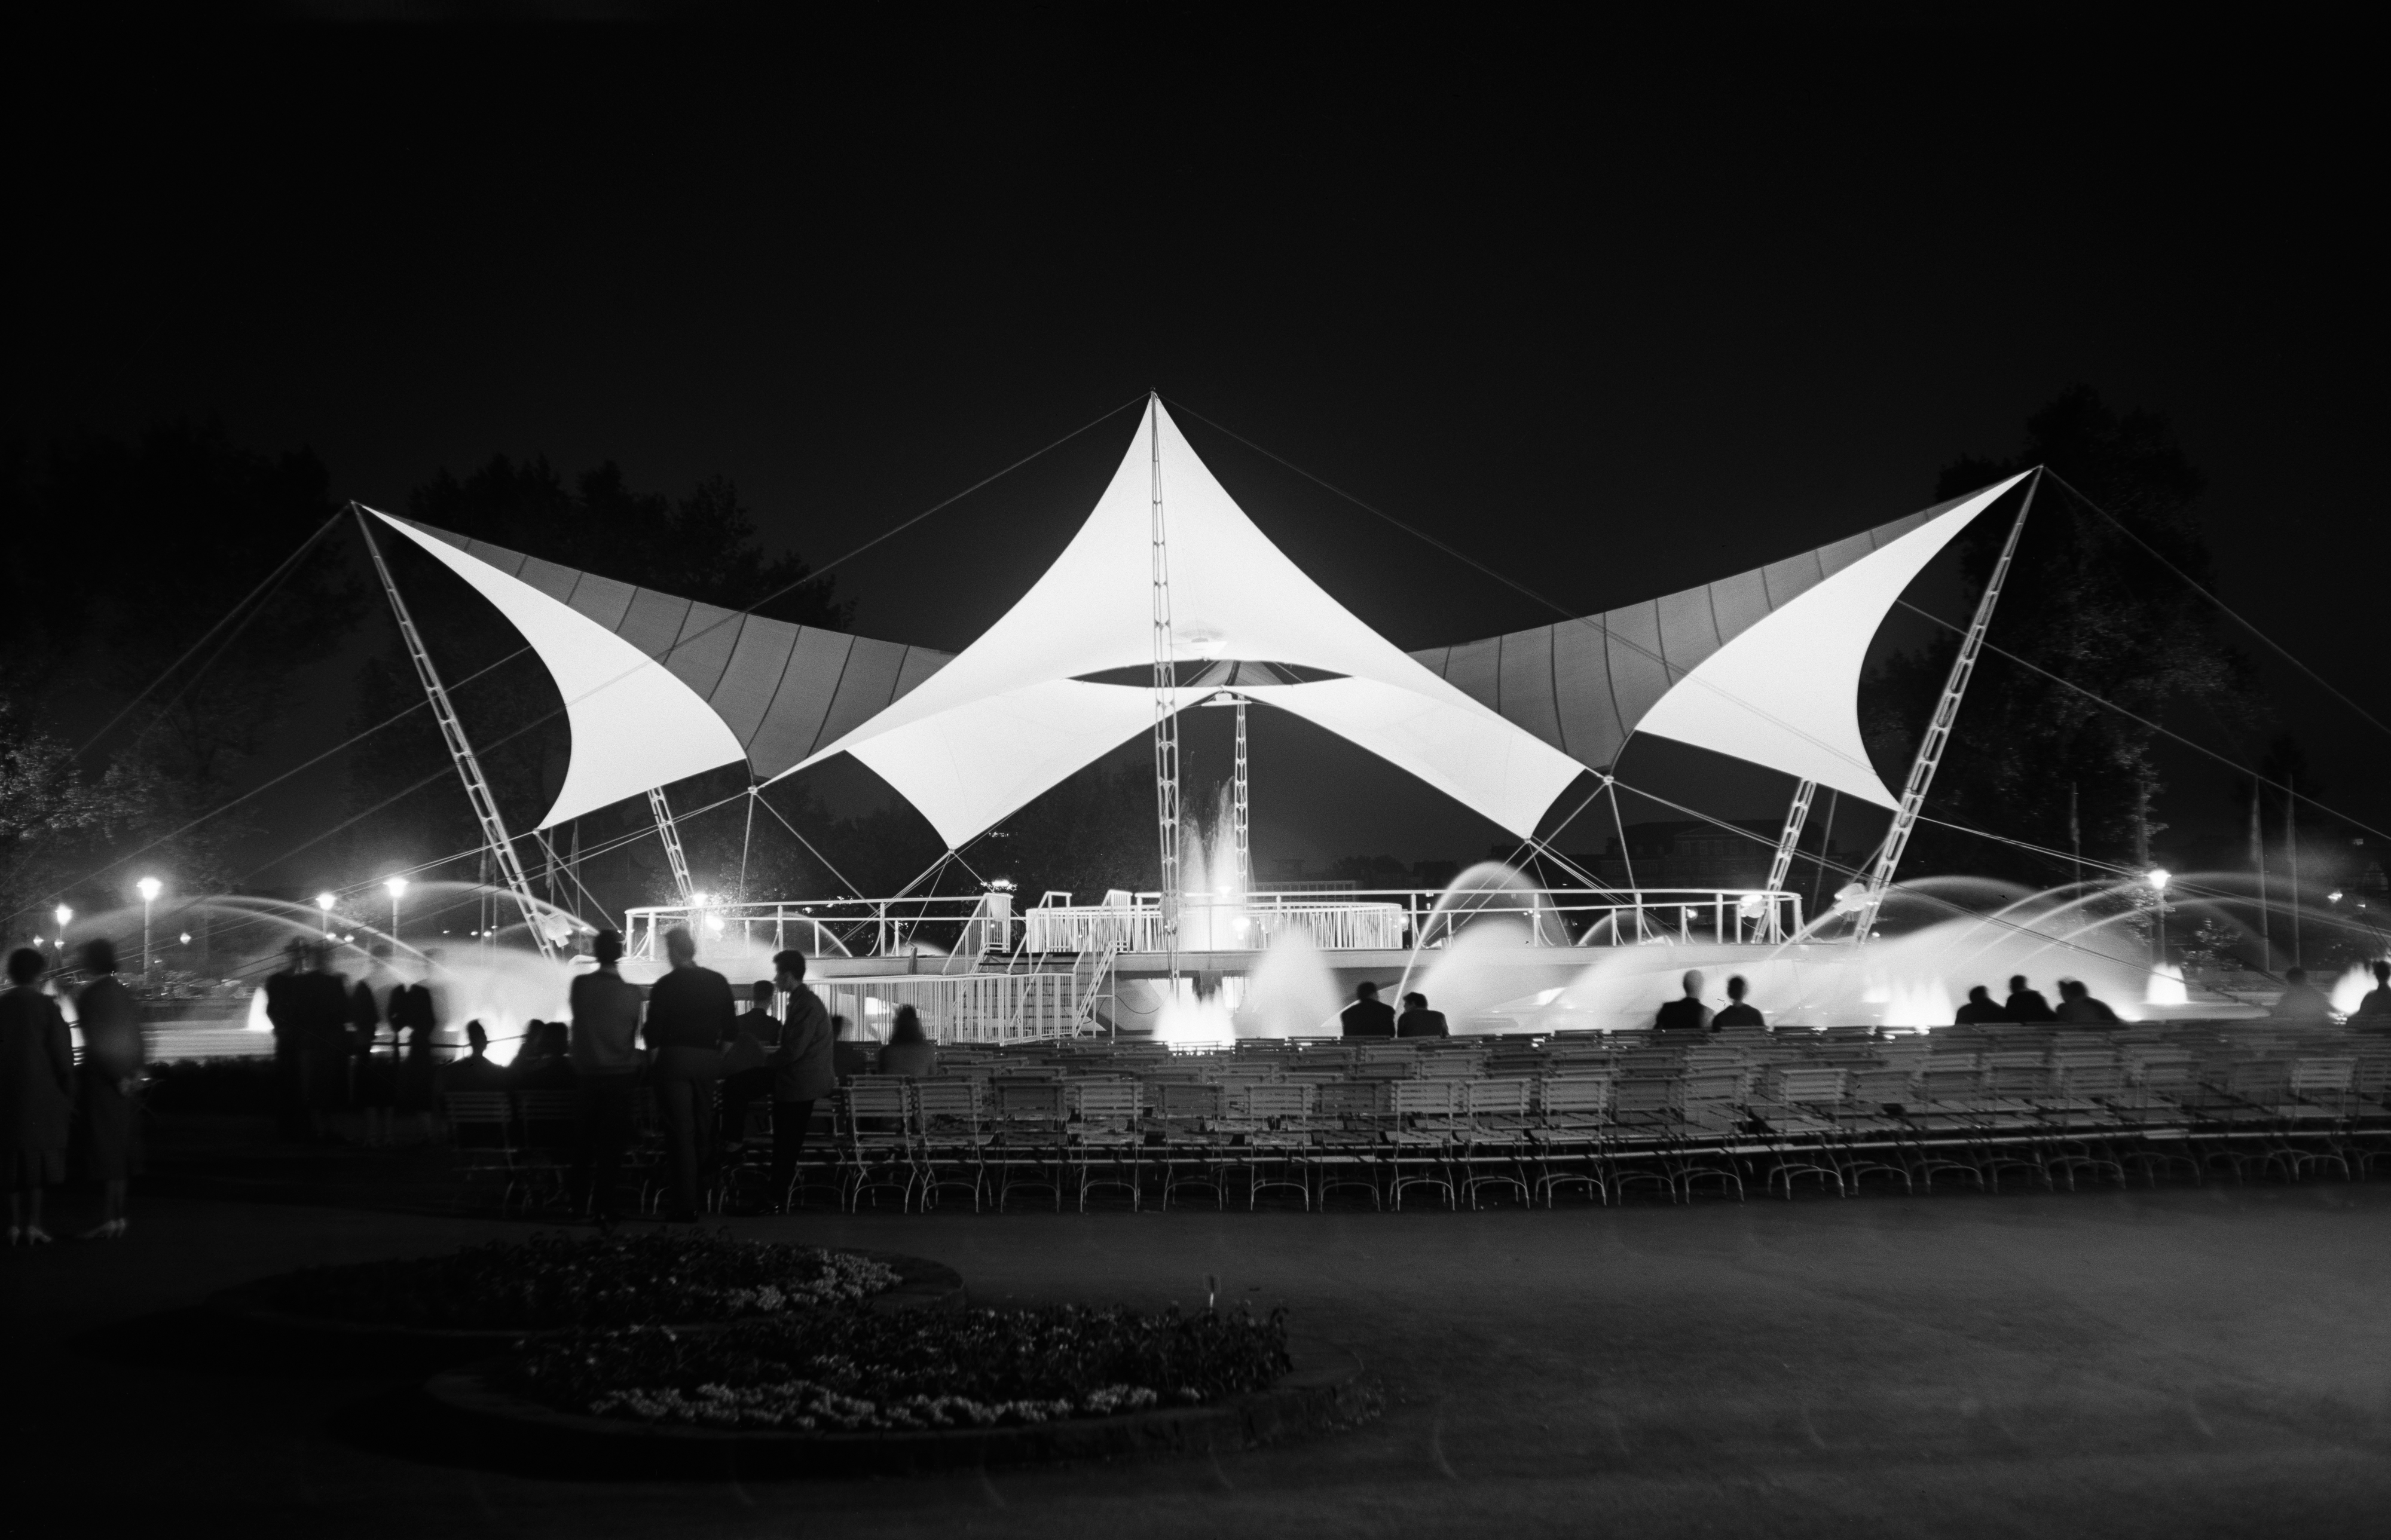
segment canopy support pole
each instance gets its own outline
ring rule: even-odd
[[[1864,943],[1868,939],[1945,748],[2041,480],[2039,468],[2026,483],[2024,496],[1955,660],[1926,734],[1917,751],[1895,817],[1870,869],[1866,894],[1857,911],[1855,941]]]
[[[1815,780],[1803,779],[1798,782],[1779,841],[1773,857],[1764,888],[1773,892],[1783,889],[1811,808],[1816,787]]]
[[[1158,395],[1149,392],[1153,683],[1155,717],[1153,736],[1160,870],[1160,930],[1174,995],[1179,977],[1177,945],[1181,903],[1179,761],[1171,611],[1165,518],[1159,457]]]
[[[695,906],[695,890],[671,811],[662,788],[650,788],[647,796],[658,834],[666,852],[672,875],[684,905]]]
[[[1241,896],[1250,895],[1254,890],[1249,835],[1249,793],[1247,702],[1241,696],[1234,703],[1234,756],[1233,799],[1233,832],[1235,878]]]
[[[466,734],[374,537],[363,507],[351,503],[361,534],[395,616],[404,641],[481,828],[486,855],[493,857],[542,956],[554,960],[555,949],[546,931],[526,875]]]

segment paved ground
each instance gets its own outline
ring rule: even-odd
[[[2381,1535],[2391,1494],[2391,1186],[1732,1203],[1545,1213],[826,1216],[739,1223],[742,1231],[908,1251],[958,1266],[981,1303],[1063,1300],[1199,1303],[1208,1272],[1228,1298],[1291,1308],[1299,1361],[1360,1360],[1384,1380],[1389,1413],[1363,1431],[1214,1460],[1065,1469],[923,1481],[664,1483],[566,1482],[510,1469],[506,1451],[452,1447],[400,1384],[348,1377],[337,1364],[270,1375],[213,1364],[190,1306],[222,1285],[305,1264],[437,1250],[522,1226],[335,1203],[227,1197],[187,1183],[139,1206],[133,1240],[6,1254],[0,1272],[6,1304],[12,1533],[62,1533],[25,1520],[45,1508],[243,1534],[1364,1534],[1908,1535]]]

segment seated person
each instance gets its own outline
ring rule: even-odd
[[[1743,1028],[1765,1028],[1764,1015],[1746,1002],[1747,982],[1742,976],[1731,976],[1725,986],[1731,1004],[1717,1012],[1711,1022],[1713,1031],[1733,1027]]]
[[[848,1037],[849,1022],[844,1016],[833,1015],[831,1021],[834,1035],[833,1051],[833,1067],[835,1077],[842,1082],[854,1075],[873,1073],[878,1053],[875,1046]]]
[[[2061,1000],[2054,1014],[2055,1020],[2061,1024],[2080,1025],[2099,1025],[2118,1024],[2119,1019],[2110,1007],[2089,995],[2088,988],[2082,981],[2068,979],[2060,982]]]
[[[1417,1037],[1445,1037],[1451,1035],[1445,1014],[1428,1008],[1427,996],[1415,992],[1402,995],[1404,1009],[1396,1021],[1395,1035],[1400,1038]]]
[[[2330,1002],[2328,996],[2309,983],[2306,969],[2293,967],[2284,973],[2286,988],[2270,1011],[2271,1020],[2315,1025],[2330,1024]]]
[[[936,1048],[922,1025],[914,1006],[899,1006],[893,1023],[890,1039],[880,1055],[881,1073],[911,1078],[926,1078],[936,1073]]]
[[[720,1070],[720,1088],[723,1136],[726,1146],[737,1147],[745,1140],[749,1108],[759,1101],[769,1102],[772,1097],[773,1070],[768,1062],[771,1044],[778,1042],[782,1024],[769,1011],[776,992],[772,981],[766,980],[751,984],[751,1007],[734,1020],[732,1039],[724,1046]]]
[[[1703,983],[1703,975],[1698,970],[1688,970],[1682,978],[1683,996],[1660,1007],[1653,1024],[1656,1031],[1706,1032],[1712,1027],[1712,1012],[1700,1003],[1699,995]]]
[[[549,1022],[535,1020],[529,1024],[514,1059],[504,1071],[506,1088],[516,1091],[568,1090],[575,1087],[575,1074],[568,1057],[569,1029],[564,1022]]]
[[[1967,1002],[1959,1007],[1955,1016],[1954,1025],[1965,1026],[1994,1022],[2006,1022],[2011,1020],[2003,1007],[1992,1001],[1987,986],[1976,985],[1970,990]]]
[[[1340,1034],[1346,1038],[1367,1037],[1391,1038],[1396,1035],[1395,1012],[1377,998],[1377,984],[1365,981],[1356,986],[1354,1001],[1344,1007],[1340,1015]]]
[[[2365,995],[2350,1019],[2351,1025],[2377,1029],[2391,1029],[2391,962],[2376,961],[2371,966],[2377,986]]]
[[[469,1055],[444,1067],[441,1075],[441,1087],[444,1092],[495,1092],[508,1089],[506,1070],[487,1058],[488,1036],[481,1021],[477,1019],[467,1021],[465,1029]]]
[[[2010,980],[2010,994],[2003,1007],[2004,1013],[1997,1020],[2028,1024],[2050,1022],[2056,1019],[2054,1012],[2042,994],[2027,987],[2028,982],[2024,975],[2016,975]]]

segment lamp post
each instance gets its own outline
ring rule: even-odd
[[[406,877],[393,877],[385,880],[384,886],[391,899],[392,914],[391,937],[394,943],[397,943],[400,922],[400,905],[402,897],[409,884]]]
[[[2164,868],[2154,868],[2148,875],[2147,879],[2154,894],[2155,930],[2154,935],[2155,955],[2154,967],[2163,966],[2165,960],[2165,918],[2166,911],[2165,893],[2172,874]]]
[[[336,902],[334,895],[329,892],[317,893],[316,901],[322,917],[323,939],[329,942],[331,938],[330,924],[330,915]]]
[[[144,904],[144,941],[142,971],[145,979],[149,975],[151,969],[151,925],[152,906],[162,889],[162,882],[153,877],[144,877],[136,884]]]
[[[74,912],[68,905],[60,904],[56,908],[54,912],[58,930],[58,945],[60,955],[63,956],[66,941],[66,930]]]

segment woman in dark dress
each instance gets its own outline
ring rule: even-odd
[[[84,1042],[79,1077],[84,1157],[89,1175],[104,1187],[103,1220],[84,1238],[118,1239],[127,1232],[126,1204],[129,1178],[138,1160],[136,1096],[141,1073],[144,1047],[135,998],[116,975],[118,961],[112,942],[97,938],[83,947],[84,967],[92,977],[76,997],[78,1023]]]
[[[46,962],[42,953],[22,947],[8,956],[6,970],[11,987],[0,995],[0,1169],[10,1191],[9,1244],[47,1245],[52,1238],[42,1226],[45,1188],[63,1179],[75,1076],[69,1027],[56,1002],[36,986]]]

